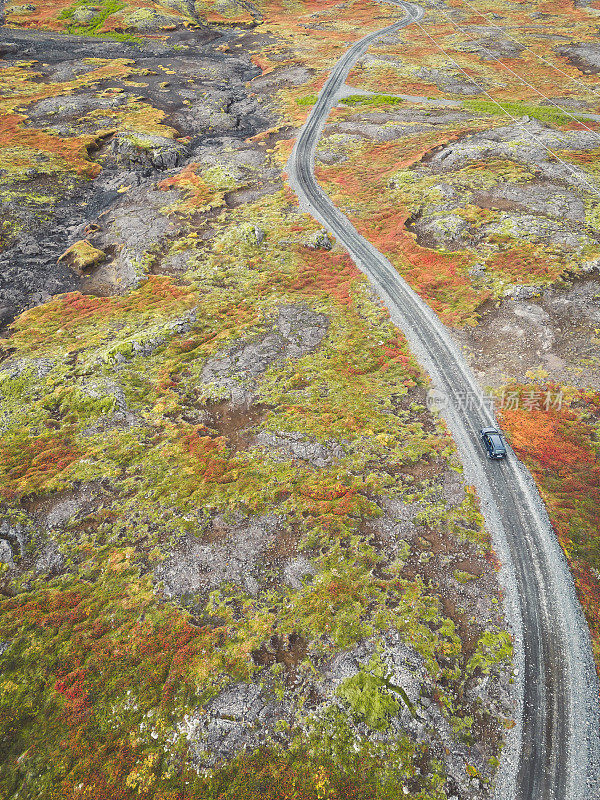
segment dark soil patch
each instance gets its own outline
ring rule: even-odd
[[[475,354],[473,366],[483,386],[501,387],[511,380],[523,380],[527,371],[541,367],[548,372],[550,380],[563,384],[600,388],[600,346],[597,342],[596,330],[600,327],[600,276],[594,274],[575,278],[568,284],[547,287],[531,298],[522,300],[486,301],[478,310],[480,319],[478,325],[472,328],[453,332],[460,344]]]
[[[217,403],[208,405],[209,419],[207,425],[219,435],[227,438],[234,450],[244,450],[250,446],[255,432],[254,428],[265,419],[269,409],[262,405],[257,405],[247,409],[232,406],[229,400]]]
[[[491,565],[482,554],[476,553],[469,543],[458,543],[445,528],[427,528],[422,535],[422,542],[413,543],[411,555],[402,572],[402,576],[411,579],[421,576],[440,600],[445,615],[454,621],[461,640],[465,660],[472,655],[482,630],[492,624],[501,624],[500,619],[481,618],[480,600],[493,597],[500,599],[496,576]],[[463,585],[451,577],[455,571],[467,573],[476,577]],[[490,609],[488,613],[497,616],[498,612]]]
[[[286,677],[289,684],[295,677],[297,666],[305,657],[307,653],[307,643],[303,637],[293,631],[291,634],[282,636],[275,634],[258,648],[252,651],[252,659],[257,666],[270,666],[276,663],[284,664],[286,668]]]
[[[559,54],[583,73],[586,74],[596,74],[600,72],[600,48],[597,44],[589,43],[585,43],[580,45],[574,45],[558,49]]]
[[[518,211],[531,214],[531,210],[526,206],[515,201],[504,198],[488,193],[483,193],[474,194],[470,197],[469,202],[484,209],[507,211]]]

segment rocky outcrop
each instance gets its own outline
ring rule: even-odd
[[[279,721],[290,717],[289,707],[275,699],[272,695],[255,684],[237,683],[228,688],[209,703],[204,713],[186,716],[178,728],[178,733],[183,734],[190,744],[190,752],[193,762],[199,767],[206,768],[233,757],[240,751],[252,751],[275,736],[275,727]]]
[[[333,706],[346,716],[356,741],[364,737],[384,743],[407,733],[412,740],[427,745],[444,766],[447,775],[445,788],[448,797],[469,800],[480,796],[484,781],[490,779],[490,768],[476,748],[468,745],[455,733],[435,698],[436,685],[427,671],[424,658],[394,631],[388,631],[379,642],[366,640],[332,658],[319,677],[309,678],[305,675],[277,697],[267,683],[235,683],[225,689],[202,710],[188,716],[177,726],[177,734],[186,737],[196,768],[205,769],[227,761],[242,751],[251,751],[264,744],[286,741],[286,725],[302,719],[302,726],[310,728],[311,720],[320,718]],[[397,710],[380,730],[374,730],[352,713],[345,700],[343,688],[362,671],[369,671],[375,653],[388,677],[381,687],[384,693],[395,692],[385,686],[399,687]],[[510,671],[499,667],[494,675],[480,676],[470,683],[467,692],[471,701],[504,716],[511,713],[513,700],[510,688]],[[303,701],[309,691],[312,699],[311,712],[302,711]]]
[[[294,432],[286,433],[261,430],[256,438],[256,443],[266,449],[269,454],[278,459],[298,459],[307,462],[316,467],[323,467],[327,466],[344,455],[344,450],[342,446],[333,440],[323,443],[311,440],[299,433]]]
[[[72,245],[59,257],[58,261],[63,262],[69,266],[75,274],[80,275],[98,265],[104,261],[106,257],[105,253],[92,245],[87,240],[80,240]]]
[[[274,323],[266,332],[258,334],[248,341],[233,345],[207,360],[201,374],[201,381],[216,388],[227,390],[231,393],[233,399],[238,398],[239,402],[248,403],[256,378],[263,374],[271,364],[299,358],[314,351],[319,345],[327,333],[329,322],[326,316],[315,312],[302,304],[290,304],[279,307]]]
[[[258,591],[257,569],[262,557],[273,541],[279,522],[273,514],[251,519],[239,518],[237,522],[229,523],[219,517],[210,522],[212,531],[220,534],[216,542],[206,542],[193,536],[187,536],[169,557],[154,569],[155,580],[162,582],[167,597],[187,597],[216,588],[224,581],[231,581],[252,594]]]
[[[112,150],[120,164],[130,168],[140,168],[148,172],[154,170],[162,171],[174,168],[182,164],[187,154],[187,148],[185,144],[163,137],[124,131],[118,133],[112,141]]]

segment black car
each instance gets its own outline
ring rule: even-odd
[[[496,429],[491,427],[482,429],[480,433],[484,446],[490,459],[497,460],[504,458],[508,454],[500,432]]]

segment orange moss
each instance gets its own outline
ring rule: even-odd
[[[322,167],[317,170],[317,178],[330,189],[334,202],[342,207],[359,197],[364,210],[353,221],[359,231],[387,256],[411,285],[448,324],[464,324],[473,320],[474,311],[489,295],[489,291],[476,289],[472,286],[468,274],[468,268],[474,257],[470,252],[446,253],[420,246],[404,225],[411,213],[399,202],[386,199],[386,190],[389,177],[399,170],[418,162],[433,146],[455,140],[460,134],[453,131],[442,136],[437,132],[429,135],[374,145],[364,149],[344,166]]]
[[[300,251],[302,262],[295,277],[291,278],[282,275],[275,279],[276,283],[285,284],[291,291],[313,295],[323,293],[335,298],[339,303],[346,306],[352,304],[352,298],[350,292],[352,284],[361,274],[348,255],[319,250],[310,251],[306,248]],[[270,277],[263,287],[263,291],[270,290],[275,281]]]
[[[600,466],[597,449],[594,445],[600,414],[600,394],[591,391],[577,390],[560,407],[540,408],[528,408],[527,402],[520,402],[517,407],[506,408],[501,411],[502,422],[517,453],[530,467],[546,503],[559,540],[571,567],[579,597],[591,630],[595,655],[600,671]],[[526,399],[541,388],[537,386],[512,386],[508,389]],[[555,396],[560,387],[553,385],[546,388]]]
[[[533,282],[537,279],[556,279],[564,270],[564,264],[560,256],[553,256],[545,251],[539,252],[530,244],[522,244],[513,246],[492,256],[486,263],[489,270],[502,276],[517,282]]]
[[[187,456],[192,456],[191,460],[187,459],[189,466],[183,470],[210,482],[225,483],[231,482],[236,479],[230,475],[232,468],[229,462],[226,438],[221,436],[214,438],[202,434],[203,428],[198,428],[182,438],[183,449]]]
[[[19,27],[30,28],[43,28],[49,30],[63,30],[65,26],[65,21],[58,18],[62,12],[73,5],[72,0],[50,0],[50,2],[44,2],[44,0],[36,0],[34,11],[24,16],[9,13],[7,21],[11,24]]]
[[[571,23],[578,21],[582,21],[587,22],[588,16],[579,8],[574,4],[573,0],[546,0],[548,1],[539,3],[536,10],[540,13],[551,14],[567,14]]]
[[[191,163],[175,175],[162,181],[158,185],[161,190],[167,190],[173,188],[186,192],[187,197],[184,203],[178,204],[176,210],[181,213],[188,213],[203,210],[223,204],[223,192],[219,192],[205,182],[203,178],[195,172],[201,167],[196,163]]]
[[[489,291],[473,289],[466,270],[473,259],[471,253],[446,253],[420,246],[416,241],[414,235],[404,228],[409,213],[400,207],[388,206],[382,208],[380,212],[365,225],[365,236],[383,252],[393,257],[394,264],[419,295],[425,299],[447,324],[460,325],[470,321],[475,309],[490,296]]]
[[[99,137],[90,135],[78,137],[63,138],[34,128],[26,128],[23,124],[27,118],[18,114],[0,114],[0,147],[8,149],[18,146],[61,158],[65,163],[80,175],[92,178],[97,176],[101,170],[99,165],[89,160],[89,149],[99,143]],[[30,165],[30,158],[23,159],[23,166]],[[19,156],[17,156],[15,166],[19,167]]]
[[[96,343],[106,335],[105,327],[90,331],[90,326],[112,317],[123,319],[130,315],[137,315],[145,312],[157,315],[169,315],[176,307],[188,308],[196,298],[193,288],[175,285],[169,276],[151,275],[140,287],[124,297],[94,297],[75,292],[57,296],[47,303],[28,310],[19,316],[12,326],[13,335],[10,345],[25,348],[31,353],[50,344],[68,351],[74,347],[81,347],[80,334],[83,328],[86,334],[86,344],[90,345]]]
[[[60,436],[44,435],[30,438],[26,440],[19,439],[5,441],[0,464],[0,495],[7,501],[25,494],[31,494],[47,488],[57,476],[64,472],[81,454],[73,445],[68,436],[64,433]]]

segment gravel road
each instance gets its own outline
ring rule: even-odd
[[[288,165],[289,180],[304,208],[343,244],[356,264],[368,277],[390,311],[393,321],[403,331],[441,400],[440,409],[457,444],[467,480],[476,486],[486,521],[502,564],[500,577],[505,593],[505,608],[515,639],[516,681],[519,705],[516,723],[505,748],[496,786],[497,800],[596,800],[600,795],[600,724],[599,689],[587,625],[574,590],[572,577],[531,476],[511,451],[503,462],[489,462],[480,444],[479,429],[496,423],[492,413],[476,401],[472,411],[459,410],[452,398],[482,396],[468,365],[440,320],[393,268],[389,261],[361,236],[317,184],[314,174],[314,152],[328,115],[337,102],[351,68],[374,41],[421,19],[424,13],[418,5],[397,1],[406,14],[401,20],[359,40],[339,59],[298,138]]]

